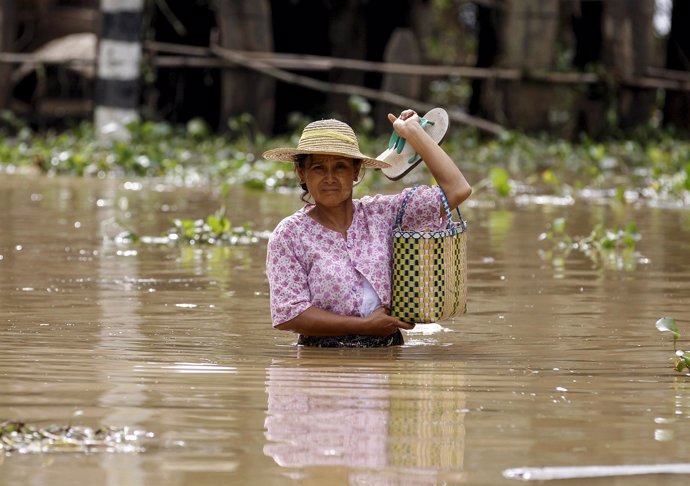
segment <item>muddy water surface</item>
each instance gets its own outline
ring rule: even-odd
[[[264,265],[265,243],[227,248],[118,245],[107,239],[127,224],[142,234],[155,235],[168,228],[170,217],[201,217],[214,211],[221,202],[207,191],[116,181],[0,176],[0,420],[22,420],[36,425],[61,424],[128,426],[154,433],[142,453],[54,454],[16,454],[0,457],[0,485],[38,484],[183,485],[258,484],[512,484],[501,472],[513,467],[687,462],[690,455],[690,378],[673,372],[671,339],[655,330],[654,322],[665,314],[676,318],[690,339],[690,214],[687,210],[619,207],[607,203],[486,205],[478,198],[464,210],[470,223],[468,315],[407,333],[405,347],[380,350],[324,350],[295,348],[293,335],[271,330]],[[570,235],[587,235],[599,220],[610,226],[636,222],[643,237],[627,271],[607,270],[576,251],[560,261],[540,256],[538,236],[558,216],[566,216]],[[247,192],[237,188],[225,201],[235,224],[251,221],[255,230],[268,230],[300,205],[297,196]],[[576,480],[568,484],[649,484],[650,477]],[[686,484],[688,476],[654,476],[654,484]]]

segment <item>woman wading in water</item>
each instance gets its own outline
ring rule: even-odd
[[[411,329],[415,326],[390,316],[392,231],[397,213],[411,188],[407,188],[398,194],[368,196],[353,200],[353,187],[363,167],[386,168],[391,164],[362,154],[355,134],[347,124],[333,119],[313,122],[306,126],[296,148],[278,148],[263,153],[264,159],[294,162],[305,197],[311,196],[313,201],[279,223],[269,239],[267,254],[267,275],[269,280],[272,321],[275,328],[299,333],[299,345],[327,347],[372,347],[404,344],[400,329]],[[399,117],[388,115],[395,131],[411,145],[424,162],[446,196],[452,210],[470,196],[471,188],[459,168],[422,127],[419,116],[413,110],[404,110]],[[444,228],[446,223],[438,186],[420,186],[407,201],[404,226],[429,229]]]

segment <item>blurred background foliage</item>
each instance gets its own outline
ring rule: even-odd
[[[153,177],[179,184],[243,185],[259,190],[296,189],[292,165],[263,161],[260,154],[267,148],[296,144],[303,125],[316,118],[338,117],[356,128],[364,152],[375,155],[384,149],[391,129],[384,114],[402,109],[370,93],[395,93],[426,106],[435,105],[502,127],[494,133],[454,121],[443,146],[471,177],[478,193],[499,199],[528,194],[550,194],[561,197],[604,197],[627,203],[644,200],[687,202],[690,188],[690,90],[690,30],[684,27],[690,3],[679,0],[580,0],[503,0],[408,0],[392,1],[238,0],[234,2],[145,0],[141,16],[143,52],[140,87],[140,120],[127,126],[127,140],[102,141],[91,122],[96,78],[71,64],[3,64],[0,80],[5,109],[0,113],[0,171],[103,177]],[[32,54],[76,32],[91,33],[79,42],[95,42],[99,29],[99,3],[95,0],[0,1],[6,23],[14,12],[14,35],[2,39],[4,51]],[[216,41],[225,49],[282,55],[283,70],[336,86],[353,86],[372,90],[355,95],[309,89],[223,62],[207,48]],[[421,75],[319,66],[324,58],[458,69],[458,75]],[[373,170],[356,191],[380,190],[390,183]],[[429,180],[423,168],[412,173],[403,183]]]

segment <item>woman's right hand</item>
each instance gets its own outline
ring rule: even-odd
[[[365,320],[366,332],[361,333],[376,336],[388,336],[394,333],[399,329],[404,329],[409,330],[414,328],[415,324],[406,323],[390,315],[390,310],[387,308],[382,306],[373,311],[373,312],[363,319]]]

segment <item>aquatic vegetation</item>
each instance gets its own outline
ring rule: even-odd
[[[20,421],[5,421],[0,423],[0,452],[5,454],[48,453],[78,452],[83,453],[108,452],[127,453],[144,451],[144,441],[153,437],[152,433],[128,427],[102,427],[95,429],[90,427],[66,425],[50,425],[46,427],[36,427]]]
[[[501,167],[497,167],[491,169],[489,176],[493,187],[496,192],[499,196],[504,197],[508,196],[511,192],[510,177],[507,171]]]
[[[178,185],[219,184],[226,182],[262,189],[272,189],[284,186],[294,186],[289,173],[284,169],[290,165],[263,161],[255,156],[266,143],[265,137],[259,136],[248,142],[246,133],[214,134],[200,119],[192,119],[183,127],[161,122],[144,121],[128,124],[129,140],[106,143],[97,141],[92,124],[84,123],[59,133],[52,131],[37,134],[27,127],[10,134],[0,132],[0,172],[37,172],[52,175],[68,175],[90,177],[136,177],[159,178]]]
[[[565,218],[556,218],[551,224],[551,228],[539,235],[539,241],[549,241],[552,246],[548,249],[540,249],[539,253],[542,259],[550,261],[554,267],[562,269],[564,267],[566,259],[574,247],[572,239],[565,231],[566,223]]]
[[[656,320],[656,328],[662,332],[670,332],[673,337],[674,363],[674,369],[679,372],[683,372],[686,368],[690,372],[690,352],[677,349],[677,342],[680,337],[680,333],[677,326],[675,319],[668,317],[664,317]]]
[[[577,248],[592,259],[595,263],[599,264],[605,268],[619,270],[634,270],[639,256],[636,251],[636,246],[641,237],[634,222],[630,223],[624,228],[605,228],[600,222],[587,237],[577,239]]]
[[[233,226],[227,215],[226,208],[223,206],[214,213],[203,218],[194,219],[178,218],[171,220],[172,226],[160,236],[150,236],[142,235],[122,223],[112,219],[104,221],[101,228],[104,239],[119,244],[127,245],[137,243],[155,245],[172,245],[176,244],[191,245],[234,245],[255,243],[262,239],[268,238],[268,232],[254,232],[247,223],[240,226]]]
[[[547,240],[553,243],[554,248],[560,251],[564,251],[572,249],[573,245],[573,239],[565,232],[566,222],[565,218],[556,218],[551,224],[551,228],[539,236],[539,240]]]
[[[551,224],[551,228],[539,235],[539,240],[551,243],[551,249],[539,251],[543,259],[561,263],[573,250],[579,251],[591,259],[597,266],[612,270],[634,270],[640,257],[636,249],[637,243],[641,238],[635,223],[630,223],[624,228],[606,228],[600,223],[596,225],[589,235],[572,237],[566,233],[566,222],[564,218],[557,218]]]
[[[641,199],[675,201],[690,205],[690,142],[657,130],[653,138],[595,141],[585,138],[576,143],[557,138],[537,137],[510,131],[500,137],[484,140],[467,131],[454,131],[443,143],[452,158],[479,176],[474,188],[490,188],[489,194],[501,198],[517,194],[522,190],[561,195],[576,194],[585,199],[596,193],[608,198],[617,198],[622,202]]]
[[[260,132],[253,117],[247,114],[229,119],[224,133],[217,132],[200,119],[193,119],[182,125],[151,121],[141,121],[128,125],[129,140],[103,143],[97,141],[92,124],[85,122],[62,131],[36,132],[17,119],[0,111],[0,172],[30,171],[54,175],[58,174],[95,177],[156,177],[179,185],[202,184],[214,185],[239,184],[258,190],[299,190],[292,164],[262,160],[261,152],[272,147],[295,145],[307,118],[295,113],[289,124],[294,133],[270,138]],[[517,132],[507,132],[498,137],[486,138],[471,130],[454,125],[444,139],[444,148],[463,168],[474,183],[476,197],[508,198],[525,192],[589,198],[595,195],[620,201],[659,200],[690,205],[690,141],[674,138],[671,134],[659,131],[634,139],[597,141],[584,138],[576,142],[543,136],[531,136]],[[360,118],[355,120],[363,152],[377,154],[387,143],[390,134],[372,135],[371,106],[354,97],[350,102],[352,112]],[[364,179],[363,187],[375,189],[386,183],[375,170]],[[405,181],[413,183],[429,177],[423,165]]]
[[[257,242],[260,237],[252,231],[247,224],[239,227],[233,227],[227,216],[225,207],[221,207],[216,213],[209,215],[204,219],[172,219],[174,226],[168,230],[166,237],[171,241],[192,245],[197,244],[229,244],[233,245],[243,243],[245,244]]]

